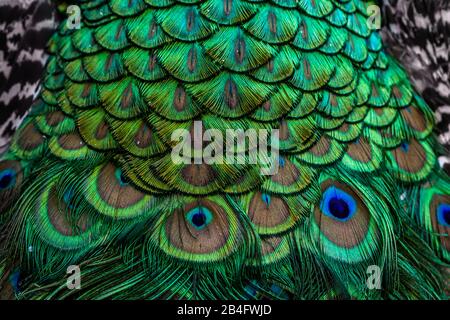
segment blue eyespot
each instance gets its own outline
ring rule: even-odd
[[[400,146],[403,152],[408,152],[409,150],[409,143],[405,142],[402,142]]]
[[[20,270],[16,269],[9,277],[9,281],[15,293],[19,293],[20,291],[21,274]]]
[[[279,166],[282,168],[284,168],[285,164],[285,160],[284,157],[279,157]]]
[[[122,170],[120,168],[116,168],[115,173],[115,175],[117,179],[119,182],[120,186],[125,186],[129,184],[129,182],[125,175],[124,175]]]
[[[438,223],[447,227],[450,227],[450,204],[447,204],[443,203],[445,204],[440,204],[437,209],[437,215]]]
[[[323,194],[322,199],[320,206],[321,210],[325,215],[335,219],[336,220],[344,222],[352,218],[355,213],[357,208],[355,199],[350,195],[342,190],[334,186],[330,186]]]
[[[211,221],[212,219],[212,215],[211,211],[207,208],[203,206],[199,206],[189,211],[186,215],[187,220],[188,220],[195,229],[200,230],[204,229]]]
[[[247,293],[248,294],[252,297],[256,297],[257,293],[257,292],[253,286],[249,285],[247,285],[244,289]]]
[[[10,168],[0,171],[0,190],[11,188],[15,185],[16,179],[16,173],[13,169],[9,169]]]
[[[281,294],[282,292],[282,288],[275,284],[273,284],[270,289],[271,289],[271,291],[277,295]]]
[[[264,192],[261,196],[264,203],[268,206],[269,206],[271,202],[271,198],[270,195],[269,195],[265,193]]]

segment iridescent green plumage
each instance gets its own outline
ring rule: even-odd
[[[314,299],[341,298],[374,299],[433,299],[446,297],[440,268],[449,263],[448,231],[449,179],[441,174],[436,163],[437,144],[433,136],[433,118],[427,106],[413,90],[403,69],[384,52],[379,34],[368,25],[370,0],[79,0],[83,15],[81,28],[70,30],[64,22],[49,43],[50,58],[39,100],[17,134],[5,159],[0,165],[1,221],[5,237],[0,253],[0,280],[19,269],[24,279],[16,295],[20,298],[179,298],[198,299],[279,298]],[[179,128],[195,134],[197,122],[201,133],[212,128],[226,137],[227,129],[279,130],[278,171],[273,175],[261,174],[262,163],[175,163],[171,151],[176,144],[171,135]],[[65,289],[65,269],[72,264],[81,265],[83,287],[79,292]],[[377,265],[382,272],[381,290],[371,290],[367,285],[367,269]],[[253,144],[242,147],[247,161]],[[224,150],[227,141],[213,141]]]

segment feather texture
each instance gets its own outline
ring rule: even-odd
[[[435,299],[446,298],[440,265],[448,262],[448,244],[442,234],[448,231],[449,179],[439,170],[431,110],[415,92],[404,69],[385,52],[379,34],[367,26],[369,0],[204,0],[79,0],[83,19],[80,30],[69,30],[63,22],[49,44],[50,57],[40,98],[15,137],[11,148],[0,164],[1,232],[5,236],[0,251],[0,280],[19,270],[24,279],[15,293],[18,298],[32,299],[97,298],[135,299],[139,298],[238,299],[278,298],[311,299],[347,298],[364,299]],[[227,130],[279,130],[277,170],[272,176],[262,174],[263,162],[250,163],[251,151],[264,143],[250,135],[239,149],[243,162],[174,162],[172,133],[180,128],[196,139],[213,130],[225,137]],[[83,288],[77,291],[64,290],[64,270],[73,263],[82,266]],[[199,152],[213,145],[220,152],[235,141],[210,139],[211,144],[192,142],[194,153],[185,157],[197,160]],[[367,285],[367,269],[377,265],[382,272],[382,290],[371,290]]]

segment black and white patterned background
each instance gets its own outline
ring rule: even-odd
[[[25,116],[33,100],[39,89],[39,82],[42,75],[46,60],[45,47],[47,42],[55,27],[56,12],[50,0],[0,0],[0,153],[5,150],[12,135]]]

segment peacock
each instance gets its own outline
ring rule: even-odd
[[[0,5],[0,153],[6,151],[11,137],[24,118],[38,91],[39,82],[46,63],[45,44],[54,31],[55,21],[57,17],[50,0],[1,0]]]
[[[80,0],[67,3],[69,14],[48,42],[49,57],[40,93],[0,163],[0,297],[7,299],[370,299],[447,299],[450,257],[450,180],[439,166],[438,157],[443,151],[436,139],[433,113],[411,84],[406,71],[386,50],[375,23],[376,2],[363,0]],[[78,269],[81,281],[76,289],[68,286],[68,270]],[[237,151],[240,161],[228,161],[228,147]],[[183,151],[179,158],[173,156],[182,143]],[[231,141],[228,132],[238,133]]]

